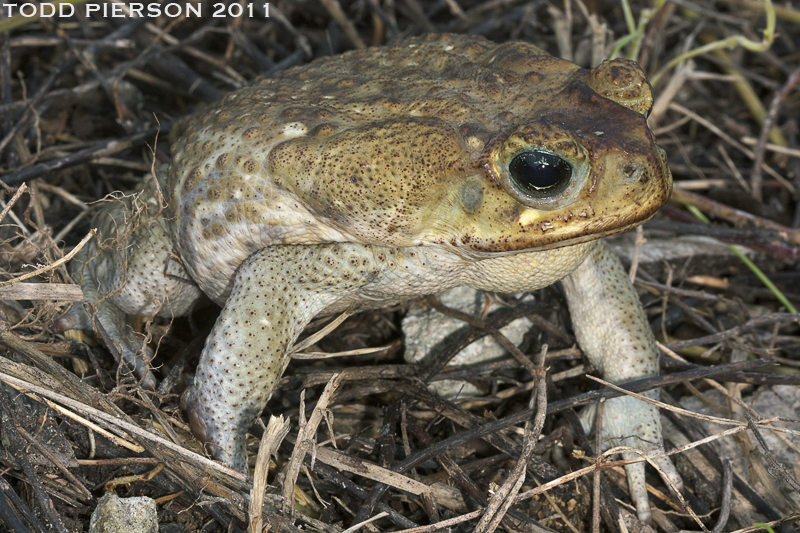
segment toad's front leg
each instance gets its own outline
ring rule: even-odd
[[[593,365],[613,384],[658,374],[657,352],[654,338],[637,294],[619,260],[602,242],[598,242],[583,264],[561,282],[566,292],[576,337]],[[628,446],[648,451],[648,456],[663,452],[662,432],[658,411],[655,406],[628,396],[610,399],[604,404],[602,422],[604,450],[614,446]],[[646,489],[644,462],[626,466],[630,492],[641,521],[650,523],[651,515]],[[665,479],[681,491],[683,484],[671,460],[665,457],[654,461],[665,475]],[[649,391],[643,394],[650,398],[657,398],[657,391]],[[637,454],[622,454],[625,459],[637,458]],[[588,418],[594,419],[595,409],[587,411]]]
[[[263,409],[277,382],[288,350],[311,319],[330,305],[363,287],[378,276],[389,255],[375,247],[352,244],[327,244],[323,245],[284,245],[269,247],[254,254],[238,268],[231,294],[205,345],[187,404],[192,432],[207,444],[215,458],[241,472],[247,473],[245,441],[246,432]]]

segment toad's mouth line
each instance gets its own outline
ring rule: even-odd
[[[544,251],[572,246],[603,238],[628,231],[635,228],[651,219],[657,213],[655,212],[645,218],[640,219],[622,226],[614,228],[582,235],[579,235],[561,240],[527,248],[505,251],[490,251],[452,245],[452,243],[448,243],[448,248],[453,252],[465,258],[472,260],[480,260],[508,256],[512,256],[517,254]]]

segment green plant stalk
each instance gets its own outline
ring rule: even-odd
[[[652,85],[655,86],[663,75],[668,71],[684,60],[716,50],[720,50],[725,48],[730,49],[741,46],[751,51],[758,52],[763,52],[770,48],[775,36],[775,31],[776,15],[772,0],[763,0],[763,4],[766,17],[766,27],[763,31],[763,38],[761,42],[752,41],[741,34],[707,44],[689,51],[673,59],[659,72],[650,79]]]
[[[761,125],[767,116],[767,112],[761,99],[756,93],[749,81],[741,77],[739,73],[733,67],[723,67],[726,73],[739,78],[738,80],[733,82],[733,86],[748,109],[755,122]],[[769,134],[769,140],[774,144],[785,147],[789,144],[781,131],[776,124],[773,126]],[[731,57],[727,52],[721,49],[717,49],[712,52],[727,66],[733,64]],[[701,35],[701,39],[705,36]]]
[[[628,30],[628,34],[620,38],[614,45],[609,55],[609,59],[613,59],[621,55],[622,49],[629,44],[632,44],[626,55],[627,59],[637,60],[645,33],[647,26],[653,15],[659,8],[653,9],[642,8],[638,25],[635,21],[630,7],[629,0],[620,0]]]
[[[620,55],[621,51],[629,42],[635,38],[635,34],[628,34],[618,40],[611,52],[608,59],[614,59]]]
[[[800,24],[800,11],[794,8],[790,5],[779,5],[774,7],[777,17],[790,23]],[[759,0],[725,0],[729,3],[753,9],[760,7],[762,2]]]
[[[763,271],[739,250],[731,244],[726,244],[733,252],[759,279],[773,294],[786,309],[791,313],[798,313],[796,309],[781,292],[763,272]],[[687,205],[687,209],[698,219],[705,223],[710,223],[709,219],[698,209],[695,206]]]
[[[628,0],[621,0],[621,3],[626,24],[629,34],[634,34],[636,30],[636,26],[630,4]]]

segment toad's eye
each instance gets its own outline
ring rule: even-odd
[[[552,153],[539,150],[530,150],[518,154],[509,162],[508,170],[515,184],[523,194],[538,198],[544,198],[551,197],[564,190],[571,180],[573,173],[573,168],[567,161]]]

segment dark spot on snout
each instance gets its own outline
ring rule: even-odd
[[[499,214],[503,220],[504,219],[506,223],[516,223],[519,219],[524,208],[521,204],[515,203],[506,208],[499,211]]]

